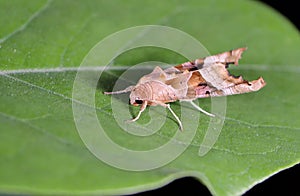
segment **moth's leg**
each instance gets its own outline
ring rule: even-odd
[[[201,112],[209,116],[214,117],[215,117],[215,115],[208,112],[204,110],[197,105],[192,101],[189,101],[193,107],[200,111]]]
[[[175,113],[171,108],[169,104],[166,104],[166,106],[170,111],[175,118],[179,124],[181,132],[182,130],[183,132],[183,127],[182,123],[178,117]]]
[[[104,92],[104,94],[119,94],[126,93],[132,91],[135,86],[130,86],[122,90],[113,92]]]
[[[180,127],[180,130],[183,131],[183,126],[181,121],[176,114],[171,108],[169,104],[161,103],[162,102],[158,102],[156,103],[164,107],[169,109],[169,110],[175,118],[177,121]]]
[[[135,118],[132,119],[127,121],[128,122],[134,122],[139,119],[140,116],[142,112],[146,109],[147,105],[147,101],[144,101],[140,108],[140,110],[138,114]]]

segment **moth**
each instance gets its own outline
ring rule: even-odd
[[[141,114],[145,110],[147,106],[153,106],[160,105],[168,109],[177,121],[181,130],[183,130],[182,122],[171,108],[169,103],[177,101],[185,101],[190,102],[193,107],[204,114],[214,117],[214,115],[205,111],[193,102],[193,100],[200,98],[223,96],[239,94],[257,91],[264,87],[266,84],[263,78],[260,77],[256,80],[250,81],[244,80],[242,76],[232,76],[227,69],[230,64],[238,65],[238,62],[246,48],[240,48],[225,52],[215,55],[197,59],[193,61],[186,62],[164,70],[158,66],[149,74],[142,77],[135,86],[130,86],[123,90],[112,92],[103,92],[106,94],[118,94],[130,92],[130,104],[141,107],[137,116],[128,122],[133,122],[139,119]]]

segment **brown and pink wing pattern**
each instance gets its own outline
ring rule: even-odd
[[[233,95],[257,91],[266,85],[266,84],[262,77],[261,77],[256,80],[250,81],[244,80],[241,76],[237,77],[231,75],[227,69],[229,64],[233,64],[238,65],[238,61],[241,57],[241,55],[247,48],[240,48],[233,50],[212,56],[211,56],[184,63],[176,66],[172,69],[182,73],[190,72],[191,76],[188,81],[188,87],[186,95],[182,100],[193,100],[198,98]]]
[[[238,61],[241,57],[241,54],[248,48],[237,48],[239,49],[232,50],[215,55],[197,59],[193,61],[185,62],[187,63],[180,64],[174,67],[177,70],[182,72],[186,70],[190,71],[197,70],[204,68],[216,63],[221,63],[227,66],[230,64],[233,64],[238,65]]]

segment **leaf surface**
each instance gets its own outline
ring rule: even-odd
[[[183,3],[179,1],[160,1],[154,6],[152,1],[61,1],[0,1],[1,27],[0,32],[0,137],[0,191],[9,193],[78,194],[82,193],[113,194],[122,194],[139,192],[162,186],[175,179],[185,176],[194,176],[207,186],[213,195],[238,195],[244,193],[256,184],[284,169],[291,167],[300,162],[300,153],[299,88],[297,83],[300,72],[298,56],[300,43],[299,32],[284,18],[258,2],[233,0],[227,1],[191,1]],[[170,164],[157,169],[141,172],[133,172],[117,169],[106,164],[92,155],[80,139],[74,121],[72,109],[72,91],[77,69],[88,51],[96,44],[107,36],[122,29],[145,24],[165,25],[182,30],[199,40],[212,54],[247,45],[248,49],[238,67],[231,69],[232,73],[241,74],[247,79],[254,79],[261,75],[267,81],[267,87],[256,93],[228,97],[225,124],[217,141],[209,153],[202,157],[198,156],[198,151],[205,134],[205,130],[210,119],[202,114],[199,122],[190,121],[199,124],[197,134],[186,151]],[[169,112],[162,131],[147,137],[133,137],[116,125],[110,106],[111,97],[99,93],[104,90],[111,90],[114,82],[128,66],[144,61],[155,60],[170,63],[182,63],[183,58],[169,51],[154,49],[146,49],[139,51],[130,51],[114,60],[114,64],[120,66],[120,70],[111,70],[104,73],[96,95],[96,110],[100,122],[111,131],[106,133],[118,144],[127,148],[140,150],[151,149],[164,144],[176,133],[177,125]],[[204,109],[210,109],[210,100],[204,99],[199,101]],[[147,111],[140,119],[141,123],[145,123],[150,119]],[[176,102],[172,106],[176,113],[180,113],[180,106]],[[164,118],[165,114],[157,112],[160,118]],[[137,109],[132,107],[132,113],[136,115]],[[125,120],[132,117],[124,116]]]

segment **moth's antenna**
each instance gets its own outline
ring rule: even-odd
[[[120,94],[129,92],[133,90],[134,86],[130,86],[126,88],[126,89],[118,91],[110,92],[104,92],[104,94]]]

